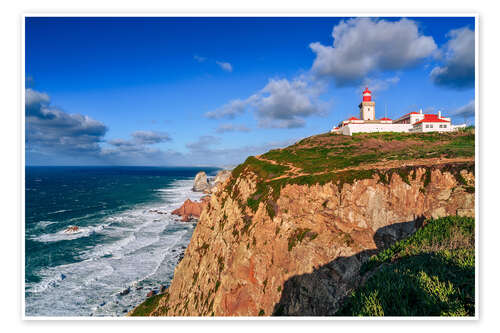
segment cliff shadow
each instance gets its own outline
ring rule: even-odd
[[[411,221],[396,223],[380,228],[375,232],[373,238],[377,248],[363,251],[348,257],[339,257],[332,261],[317,268],[311,273],[293,276],[284,283],[283,291],[280,299],[273,309],[272,316],[333,316],[339,308],[342,301],[350,291],[358,287],[361,281],[360,268],[371,256],[391,246],[397,241],[409,236],[422,226],[424,219],[422,215]]]

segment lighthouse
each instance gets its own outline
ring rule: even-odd
[[[375,120],[375,103],[371,98],[371,91],[370,91],[367,86],[363,92],[363,97],[362,101],[359,105],[360,111],[360,119],[363,120]]]

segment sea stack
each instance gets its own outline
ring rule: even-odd
[[[208,189],[209,189],[210,185],[209,185],[207,176],[205,172],[203,171],[201,171],[196,174],[193,187],[192,190],[196,192],[202,192]]]

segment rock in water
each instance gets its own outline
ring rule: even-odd
[[[196,192],[202,192],[210,187],[206,173],[203,171],[201,171],[196,174],[193,187],[192,190]]]
[[[77,226],[70,226],[63,232],[66,233],[74,233],[79,232],[79,227]]]
[[[173,211],[172,210],[172,214],[177,215],[182,217],[182,221],[185,222],[189,221],[192,218],[199,218],[204,207],[208,204],[209,197],[207,196],[202,197],[200,202],[194,202],[189,199],[186,200],[181,207]]]

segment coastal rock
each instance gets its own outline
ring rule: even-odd
[[[80,231],[78,226],[70,226],[63,232],[66,233],[75,233]]]
[[[210,187],[206,173],[203,171],[201,171],[196,174],[193,187],[192,190],[196,192],[202,192],[210,188]]]
[[[473,161],[440,168],[433,165],[418,166],[404,179],[397,173],[382,178],[383,170],[369,178],[342,183],[330,182],[309,185],[289,184],[284,186],[276,197],[262,201],[253,210],[245,203],[256,200],[257,175],[250,171],[242,172],[235,178],[230,178],[223,189],[211,197],[202,213],[184,257],[177,266],[170,286],[151,315],[162,316],[223,316],[296,315],[321,316],[335,314],[347,292],[360,285],[359,268],[373,254],[414,232],[422,223],[425,218],[459,214],[474,215],[474,193],[458,180],[450,170],[457,170],[469,184],[474,184]]]
[[[177,215],[183,217],[180,219],[184,222],[186,222],[193,218],[199,219],[204,207],[208,204],[209,198],[210,197],[206,196],[202,197],[200,202],[192,201],[189,199],[186,200],[181,207],[173,211],[172,210],[172,214]]]
[[[225,182],[229,177],[230,176],[232,171],[230,170],[222,170],[218,172],[214,180],[214,185]]]
[[[222,170],[220,171],[219,171],[214,179],[213,184],[210,189],[210,193],[214,193],[218,191],[221,184],[222,185],[230,176],[232,171],[230,170]]]
[[[150,290],[152,291],[148,292],[146,296],[148,297],[148,298],[153,296],[156,295],[157,292],[154,290]]]
[[[130,287],[128,287],[128,288],[124,290],[121,292],[120,291],[120,296],[124,296],[130,293]]]

